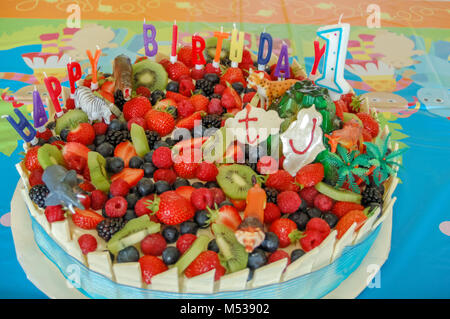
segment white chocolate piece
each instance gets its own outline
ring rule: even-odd
[[[55,237],[62,246],[67,242],[71,241],[71,235],[68,220],[66,219],[62,221],[57,221],[52,223],[52,228],[51,226],[53,236]]]
[[[180,285],[178,273],[178,267],[174,267],[162,273],[156,275],[152,277],[151,282],[152,282],[151,287],[152,289],[161,291],[174,292],[179,292],[180,290]]]
[[[66,252],[70,255],[75,258],[79,261],[86,266],[87,266],[86,258],[84,254],[82,252],[79,246],[79,244],[77,240],[72,240],[64,243],[63,242],[63,247]]]
[[[243,270],[225,275],[220,278],[218,290],[221,291],[231,291],[244,290],[246,286],[249,273],[249,268],[242,269]]]
[[[356,226],[357,228],[357,223],[353,223],[351,227],[345,232],[341,238],[336,241],[336,243],[335,248],[333,253],[332,262],[334,261],[341,256],[342,252],[345,247],[350,245],[353,241],[353,239]]]
[[[108,251],[96,251],[95,252],[91,252],[87,254],[87,259],[88,265],[90,269],[103,275],[110,279],[113,279],[112,265],[111,258]]]
[[[283,275],[283,281],[286,281],[296,277],[298,277],[311,272],[312,266],[316,259],[319,251],[316,246],[316,248],[306,253],[301,257],[296,260],[287,267]]]
[[[397,199],[397,197],[393,197],[383,208],[383,213],[380,217],[374,224],[372,228],[372,231],[376,229],[393,211],[393,206],[395,202]]]
[[[140,265],[138,262],[129,262],[127,263],[117,263],[113,265],[113,269],[115,278],[117,283],[121,284],[135,287],[139,288],[143,288],[143,284]]]
[[[252,287],[255,288],[263,286],[280,282],[282,274],[286,267],[287,263],[287,257],[282,259],[264,266],[255,270],[252,281]]]
[[[183,292],[188,293],[213,293],[214,289],[214,285],[215,269],[214,269],[200,275],[190,278],[184,278],[183,283]]]
[[[355,239],[353,241],[352,245],[354,245],[358,244],[371,232],[373,224],[375,223],[381,211],[379,207],[377,207],[371,216],[366,220],[362,226],[356,233]]]
[[[337,232],[338,231],[334,230],[330,232],[330,233],[317,248],[319,249],[316,259],[312,266],[312,271],[318,270],[319,269],[329,264],[330,264],[332,257],[336,240]]]

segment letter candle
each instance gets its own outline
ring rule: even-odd
[[[154,25],[145,23],[145,19],[144,17],[143,30],[143,36],[145,52],[146,56],[150,57],[154,57],[157,53],[158,49],[158,45],[155,39],[156,37],[156,29]],[[152,45],[152,49],[151,52],[148,46],[150,44]],[[151,35],[149,38],[148,31],[151,31]]]
[[[261,33],[259,43],[258,59],[257,60],[258,66],[258,70],[263,71],[264,71],[266,66],[269,62],[271,57],[273,41],[271,36],[268,32],[267,34],[265,27],[263,33]],[[264,47],[266,42],[267,44],[267,53],[265,57],[264,56]]]
[[[220,59],[221,51],[224,39],[228,39],[229,35],[229,33],[224,33],[223,30],[223,25],[220,32],[214,32],[214,37],[218,38],[217,39],[217,43],[215,55],[213,62],[213,67],[218,68],[219,68],[220,64]]]
[[[63,115],[63,111],[62,111],[60,103],[58,99],[62,89],[59,81],[56,77],[52,76],[48,77],[44,71],[44,77],[45,75],[44,82],[45,84],[55,110],[56,116],[59,117]]]
[[[233,29],[231,35],[230,53],[229,57],[232,62],[230,66],[235,68],[239,66],[238,65],[242,60],[244,44],[245,32],[239,32],[239,40],[238,37],[238,31],[236,27],[236,26],[235,22],[233,25]]]
[[[93,57],[91,52],[88,48],[86,51],[87,54],[90,61],[92,70],[91,69],[92,74],[91,89],[94,90],[98,89],[97,72],[98,61],[101,54],[101,51],[98,45],[96,47],[95,56]]]
[[[195,66],[196,69],[199,70],[203,68],[203,66],[206,62],[203,54],[203,50],[204,50],[206,46],[205,41],[202,37],[198,36],[197,33],[192,36],[192,61]],[[197,45],[199,44],[200,46]]]
[[[27,141],[33,145],[37,145],[38,140],[36,137],[37,132],[31,124],[25,117],[22,113],[18,108],[14,108],[14,111],[18,118],[19,118],[19,122],[17,122],[9,115],[3,115],[2,118],[6,118],[11,125],[26,143]],[[25,131],[28,130],[28,133]]]
[[[40,95],[35,85],[33,93],[33,117],[34,127],[41,133],[45,131],[45,125],[47,122],[48,118]]]
[[[287,43],[283,42],[280,53],[278,61],[276,67],[274,71],[274,75],[280,80],[282,76],[285,80],[286,79],[290,78],[290,72],[289,61],[288,48]]]
[[[70,87],[70,97],[74,99],[74,95],[76,88],[76,84],[75,86],[77,80],[81,79],[82,74],[81,73],[81,67],[79,63],[77,62],[72,62],[71,59],[68,65],[67,64],[67,69]]]
[[[171,52],[170,61],[172,64],[176,62],[177,60],[177,47],[178,31],[178,27],[175,20],[173,25],[172,36],[172,45]]]

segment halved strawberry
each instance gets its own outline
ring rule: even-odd
[[[166,93],[166,98],[172,99],[173,100],[177,102],[182,101],[180,100],[185,100],[189,99],[188,97],[176,92],[168,91]]]
[[[129,168],[125,168],[120,172],[111,176],[111,180],[112,182],[117,179],[121,178],[125,181],[132,187],[136,185],[142,178],[144,175],[144,170],[142,169]]]
[[[31,148],[30,148],[26,154],[24,161],[25,161],[25,167],[30,171],[34,170],[35,169],[42,169],[37,157],[38,149],[41,147],[39,146],[35,146]]]
[[[244,199],[230,199],[231,202],[235,208],[239,211],[244,211],[246,207],[246,200]]]
[[[116,81],[105,81],[101,87],[100,90],[111,94],[114,94],[115,82]]]
[[[185,118],[181,119],[177,122],[175,126],[179,128],[185,128],[189,130],[193,129],[196,124],[201,124],[201,122],[202,114],[205,112],[201,111],[196,111],[198,112],[195,112],[191,115]],[[197,123],[195,122],[198,121]]]
[[[222,224],[226,226],[235,231],[241,223],[242,219],[237,210],[234,206],[229,205],[225,205],[217,209],[211,209],[207,208],[210,214],[210,222],[213,223]]]
[[[235,108],[237,108],[241,109],[243,104],[242,105],[242,100],[239,94],[230,86],[228,86],[224,91],[222,95],[229,94],[231,94],[233,97],[236,103],[235,104]]]
[[[194,187],[190,186],[179,186],[175,191],[180,195],[187,199],[189,202],[191,199],[192,192],[196,189]]]
[[[98,214],[94,211],[89,209],[83,210],[79,209],[75,209],[76,213],[72,215],[72,220],[74,224],[83,229],[95,229],[98,223],[100,223],[105,218]]]
[[[114,155],[115,157],[119,157],[123,159],[125,167],[128,167],[129,161],[132,157],[137,156],[136,150],[135,149],[133,145],[130,141],[125,141],[117,145],[114,151]]]
[[[71,157],[77,157],[77,156],[85,158],[87,162],[87,160],[90,149],[86,146],[80,143],[74,142],[69,142],[64,145],[62,152],[63,158],[64,156],[65,161],[69,161]]]
[[[91,145],[93,142],[95,138],[95,131],[92,125],[88,123],[80,123],[75,129],[71,130],[67,136],[67,141],[70,142],[76,142],[80,143],[84,145]]]
[[[166,98],[157,102],[155,106],[153,106],[154,109],[163,110],[164,110],[169,106],[176,106],[177,104],[178,103],[174,100],[170,98]]]

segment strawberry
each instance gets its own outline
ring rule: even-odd
[[[250,103],[253,98],[256,94],[256,92],[252,92],[254,91],[246,93],[245,93],[243,97],[243,103]]]
[[[339,119],[343,120],[344,119],[343,116],[344,110],[347,110],[347,105],[341,100],[334,101],[336,112],[336,116],[340,118]]]
[[[213,223],[222,224],[228,227],[234,231],[237,229],[242,222],[242,219],[238,211],[234,206],[230,205],[225,205],[217,209],[208,209],[209,215],[210,217],[208,222]]]
[[[376,138],[378,136],[379,130],[379,125],[377,121],[369,114],[365,113],[357,113],[358,118],[363,122],[363,127],[371,133],[372,138]]]
[[[142,178],[144,175],[144,170],[142,169],[128,168],[124,168],[122,171],[111,176],[111,181],[113,181],[119,178],[121,178],[127,182],[130,186],[130,187],[134,187]]]
[[[143,96],[138,96],[133,98],[126,102],[123,106],[123,114],[126,121],[128,121],[133,118],[136,117],[144,117],[146,113],[150,110],[152,106],[148,98],[147,98]]]
[[[144,128],[144,130],[147,130],[147,124],[144,118],[142,117],[135,117],[133,118],[127,122],[127,128],[130,132],[131,131],[131,127],[133,123],[138,125]]]
[[[222,95],[224,91],[226,88],[226,86],[219,83],[214,86],[214,94]]]
[[[100,88],[101,91],[106,92],[112,94],[114,94],[115,82],[116,81],[105,80],[107,81],[104,81]]]
[[[176,127],[179,128],[185,128],[189,130],[192,130],[196,125],[200,125],[201,123],[202,114],[205,113],[202,111],[197,111],[199,112],[195,112],[189,116],[183,119],[178,120],[177,124],[176,122]]]
[[[100,215],[98,214],[94,211],[89,209],[85,210],[82,210],[77,208],[75,209],[76,213],[72,215],[72,220],[74,224],[83,229],[95,229],[98,223],[105,219]]]
[[[220,80],[220,84],[226,85],[227,83],[230,85],[236,82],[241,82],[245,88],[247,83],[246,83],[242,70],[238,68],[231,68],[230,66],[222,76]]]
[[[287,264],[290,264],[290,257],[288,253],[282,250],[277,250],[271,254],[268,259],[268,264],[269,264],[282,259],[287,258],[288,261]]]
[[[195,111],[207,111],[208,103],[209,105],[209,100],[206,96],[199,94],[195,94],[190,97],[190,101],[194,107]]]
[[[298,210],[302,203],[302,201],[300,197],[297,192],[291,191],[284,191],[280,193],[279,193],[277,197],[277,204],[280,210],[283,214],[289,214],[293,213]]]
[[[304,236],[300,239],[300,244],[302,248],[305,252],[307,252],[311,250],[320,245],[323,240],[323,236],[319,231],[315,230],[307,230],[304,232]]]
[[[324,168],[322,164],[320,163],[313,163],[302,167],[297,173],[295,179],[296,183],[300,184],[302,188],[305,187],[310,187],[315,185],[323,180],[324,176]]]
[[[207,63],[205,66],[205,74],[213,73],[218,75],[219,76],[221,75],[221,71],[219,67],[214,67],[212,63]]]
[[[364,208],[362,205],[351,202],[344,202],[340,201],[342,202],[336,202],[333,207],[331,211],[334,214],[339,218],[343,216],[348,212],[352,210],[364,210]]]
[[[37,131],[36,136],[38,138],[42,139],[46,141],[52,137],[53,135],[52,131],[47,128],[43,131],[45,132],[41,132]]]
[[[181,252],[179,253],[184,254],[192,245],[197,238],[197,236],[190,233],[186,233],[186,234],[181,235],[177,241],[176,246],[176,248]]]
[[[198,80],[203,78],[205,74],[205,72],[204,68],[199,69],[195,68],[194,67],[191,71],[190,75],[194,80]]]
[[[373,138],[371,133],[368,129],[364,128],[363,129],[362,135],[363,139],[363,142],[371,142]],[[365,145],[364,146],[365,148]]]
[[[92,125],[94,129],[95,133],[95,135],[102,135],[106,134],[107,128],[108,130],[108,125],[106,123],[102,122],[97,122]]]
[[[190,203],[192,193],[195,189],[194,187],[190,186],[179,186],[175,191],[180,195],[187,199]]]
[[[53,142],[50,144],[55,146],[60,150],[62,150],[64,146],[66,143],[64,141],[60,140],[57,140]]]
[[[176,180],[177,176],[173,169],[169,168],[161,168],[159,169],[158,169],[154,172],[153,177],[154,182],[156,182],[162,180],[168,182],[171,186]]]
[[[336,226],[337,234],[337,238],[340,239],[352,225],[353,223],[357,223],[357,225],[355,231],[359,229],[363,224],[366,221],[367,217],[362,210],[352,210],[348,212],[345,215],[340,218]]]
[[[276,172],[272,174],[271,173],[267,179],[266,184],[267,187],[274,188],[280,192],[289,190],[291,191],[298,192],[299,188],[295,183],[294,177],[293,177],[286,171],[281,169]]]
[[[295,222],[287,218],[280,218],[272,223],[268,231],[275,233],[279,239],[281,248],[284,248],[288,246],[292,243],[295,243],[301,236],[301,232],[297,228],[297,226]]]
[[[114,156],[122,158],[124,162],[124,166],[128,168],[129,162],[129,161],[132,157],[137,156],[137,154],[133,145],[130,141],[126,141],[118,144],[114,150]]]
[[[151,278],[156,275],[165,271],[169,269],[168,268],[160,258],[153,256],[147,255],[140,257],[139,262],[141,270],[142,278],[146,284],[151,284]]]
[[[224,90],[222,95],[230,95],[234,98],[235,102],[235,108],[237,108],[241,109],[242,107],[242,100],[239,94],[230,86],[231,87],[228,87]]]
[[[71,157],[74,157],[74,155],[82,157],[86,159],[86,162],[88,158],[88,154],[90,150],[87,146],[76,142],[69,142],[64,145],[62,152],[63,157],[65,161],[69,161]]]
[[[85,209],[89,209],[91,206],[91,199],[89,195],[84,195],[83,194],[84,198],[80,198],[80,202],[83,206]]]
[[[196,177],[197,178],[202,181],[208,182],[209,181],[215,181],[218,174],[218,170],[215,164],[206,162],[201,162],[198,166],[195,173]]]
[[[230,199],[231,202],[235,208],[239,211],[244,211],[246,207],[246,200],[244,199],[240,200],[238,199]]]
[[[186,277],[191,278],[200,275],[209,271],[215,268],[215,281],[225,274],[226,270],[221,264],[217,253],[213,251],[208,250],[201,253],[197,257],[186,269],[185,272]]]
[[[221,98],[221,106],[227,109],[227,110],[230,109],[236,108],[236,102],[232,94],[228,93],[224,93]]]
[[[258,160],[257,167],[257,171],[261,174],[271,174],[275,173],[278,169],[278,163],[276,159],[271,156],[263,156]]]
[[[190,46],[184,46],[180,48],[177,53],[177,59],[183,63],[189,68],[195,67],[194,66],[192,62],[192,47]]]
[[[74,99],[70,98],[68,98],[67,100],[66,98],[65,108],[68,110],[75,109],[75,103]]]
[[[161,64],[164,68],[166,71],[167,73],[168,67],[171,63],[169,59],[163,58],[165,59],[161,59],[159,62],[159,64]]]
[[[45,209],[45,215],[48,222],[51,223],[58,221],[62,221],[65,220],[65,213],[61,205],[56,205],[54,206],[47,206]]]
[[[170,79],[174,81],[178,81],[181,76],[186,75],[190,76],[190,70],[183,62],[179,61],[178,61],[174,63],[170,63],[167,67],[167,70],[166,70]]]
[[[210,190],[210,189],[203,187],[196,189],[192,192],[190,201],[193,207],[197,210],[205,210],[207,207],[212,208],[214,205],[214,195]]]
[[[148,59],[148,57],[146,56],[141,56],[137,57],[134,63],[135,64],[144,60]]]
[[[270,224],[281,217],[281,212],[277,205],[273,203],[269,202],[267,202],[264,211],[264,223],[269,224]]]
[[[155,196],[154,200],[149,202],[149,206],[151,206],[151,210],[155,212],[159,220],[165,224],[170,225],[176,225],[181,223],[194,217],[195,211],[190,202],[180,195],[174,191],[167,191],[162,193],[159,197]]]
[[[87,192],[92,192],[96,189],[95,188],[89,181],[83,181],[80,185],[79,183],[79,187],[83,190]]]
[[[71,130],[67,136],[67,142],[77,142],[84,145],[91,145],[93,142],[95,138],[95,131],[92,125],[88,123],[80,123],[75,129]]]
[[[41,168],[37,168],[32,170],[28,178],[30,186],[32,187],[36,185],[44,184],[44,182],[42,180],[43,169]]]
[[[145,237],[141,242],[141,249],[142,251],[145,255],[160,256],[162,255],[162,253],[167,246],[167,244],[164,238],[161,234],[157,233],[153,234],[150,234]]]
[[[155,131],[161,136],[165,136],[172,132],[175,126],[175,121],[173,117],[169,113],[161,111],[155,110],[151,110],[145,114],[145,119],[149,130]]]
[[[38,149],[41,147],[39,146],[33,146],[35,147],[31,147],[27,152],[25,156],[25,166],[27,169],[27,170],[31,171],[35,169],[42,169],[41,165],[40,165],[37,157]]]
[[[195,177],[195,171],[199,164],[190,160],[186,155],[180,155],[182,156],[174,160],[174,162],[173,167],[178,176],[182,178],[191,179]]]
[[[191,96],[193,91],[195,91],[195,86],[191,78],[184,78],[180,80],[179,84],[179,88],[178,92],[183,95],[187,97],[189,97]]]
[[[137,216],[139,217],[143,215],[148,215],[152,213],[152,212],[148,207],[147,208],[149,199],[150,201],[154,199],[154,195],[152,194],[147,196],[146,196],[139,199],[136,203],[134,209]]]
[[[85,254],[85,255],[96,250],[97,248],[97,241],[95,237],[93,235],[89,234],[82,234],[78,239],[78,243],[83,254]]]
[[[147,98],[150,98],[151,96],[151,92],[149,88],[148,90],[148,88],[144,86],[141,86],[136,89],[136,93],[137,95],[141,95]]]
[[[186,96],[179,93],[170,91],[166,91],[166,98],[170,98],[171,99],[177,103],[178,103],[183,100],[187,100],[190,98]]]
[[[114,95],[111,93],[101,90],[99,92],[102,97],[112,103],[114,103],[115,99],[114,100]]]
[[[306,225],[306,231],[310,230],[314,230],[319,232],[322,236],[323,240],[324,239],[329,235],[330,231],[330,227],[327,222],[323,219],[322,218],[314,217],[309,220]]]
[[[72,155],[71,157],[66,160],[66,166],[68,169],[72,169],[76,171],[79,174],[83,174],[87,164],[87,160],[85,158],[78,155]]]
[[[93,190],[91,194],[91,207],[93,210],[97,210],[102,209],[104,205],[108,199],[108,196],[100,190]]]

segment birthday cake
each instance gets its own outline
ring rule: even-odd
[[[192,45],[179,48],[166,57],[148,48],[154,38],[144,35],[147,56],[132,61],[126,55],[115,56],[112,75],[96,72],[101,52],[88,53],[93,72],[83,77],[79,63],[71,61],[68,65],[71,93],[66,97],[58,80],[51,76],[44,79],[49,95],[47,113],[37,90],[33,100],[34,127],[22,117],[18,123],[9,118],[12,125],[23,133],[26,156],[17,166],[23,185],[22,193],[31,215],[36,243],[66,278],[70,278],[70,264],[79,266],[78,289],[92,298],[262,297],[276,298],[321,297],[336,287],[357,268],[372,244],[382,223],[392,210],[401,150],[390,142],[390,133],[378,123],[376,113],[364,99],[355,95],[343,77],[342,61],[345,57],[348,30],[343,29],[343,52],[333,52],[333,44],[320,28],[318,34],[327,40],[325,48],[316,51],[314,74],[307,75],[295,59],[290,64],[287,47],[283,45],[278,58],[271,51],[272,38],[266,32],[261,35],[258,57],[246,49],[234,29],[231,34],[220,32],[206,41],[198,35],[192,36]],[[325,58],[322,76],[316,70],[322,54]],[[62,92],[63,104],[58,99]]]

